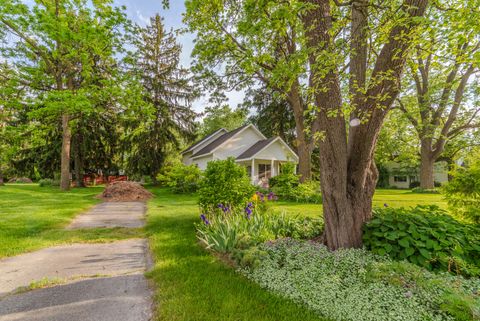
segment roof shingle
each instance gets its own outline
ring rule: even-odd
[[[240,155],[236,158],[239,159],[247,159],[254,156],[256,154],[263,149],[269,144],[273,141],[279,137],[272,137],[272,138],[261,140],[257,142]]]
[[[214,149],[229,139],[249,125],[245,125],[226,133],[221,136],[197,152],[193,155],[190,157],[194,157],[203,155],[211,153]]]

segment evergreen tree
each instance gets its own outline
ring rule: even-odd
[[[157,14],[145,28],[137,27],[137,33],[139,37],[135,42],[137,50],[129,60],[132,66],[131,75],[141,86],[140,90],[142,103],[131,105],[126,115],[127,132],[125,136],[124,145],[127,161],[127,169],[130,173],[140,175],[149,175],[155,184],[157,174],[164,163],[168,153],[172,151],[179,150],[184,139],[191,140],[195,132],[195,121],[196,114],[191,108],[191,103],[195,96],[194,90],[190,82],[188,71],[179,65],[181,49],[172,32],[166,32],[161,17]]]

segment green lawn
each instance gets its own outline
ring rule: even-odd
[[[60,192],[58,188],[40,187],[33,184],[8,184],[0,188],[0,257],[10,256],[62,243],[83,242],[101,242],[132,237],[141,234],[141,230],[117,229],[95,229],[68,231],[63,229],[71,220],[74,216],[99,202],[94,196],[101,192],[102,187],[96,187],[80,189],[75,189],[70,192]]]
[[[373,206],[382,207],[386,204],[392,207],[407,207],[419,205],[437,205],[442,208],[447,208],[447,203],[442,199],[442,195],[438,194],[429,194],[413,193],[409,190],[381,189],[376,191],[373,202]],[[322,211],[322,204],[308,204],[280,201],[275,203],[275,208],[282,211],[285,211],[290,214],[296,214],[313,217],[318,217]]]

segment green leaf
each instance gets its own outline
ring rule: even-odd
[[[405,253],[407,257],[413,255],[415,251],[413,248],[409,247],[405,249]]]
[[[410,246],[410,242],[409,242],[408,238],[403,238],[397,242],[403,247],[408,248]]]

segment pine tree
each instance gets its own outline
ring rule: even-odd
[[[165,30],[161,17],[157,14],[145,28],[138,27],[139,38],[135,41],[136,51],[131,58],[132,70],[132,75],[141,85],[141,95],[143,104],[130,107],[126,116],[132,115],[127,121],[127,133],[124,146],[126,151],[128,172],[139,175],[149,175],[155,184],[157,174],[164,163],[167,154],[174,150],[178,151],[184,139],[190,140],[194,136],[196,114],[191,108],[191,103],[195,96],[194,90],[190,82],[188,71],[179,65],[181,47],[176,41],[174,34]]]

